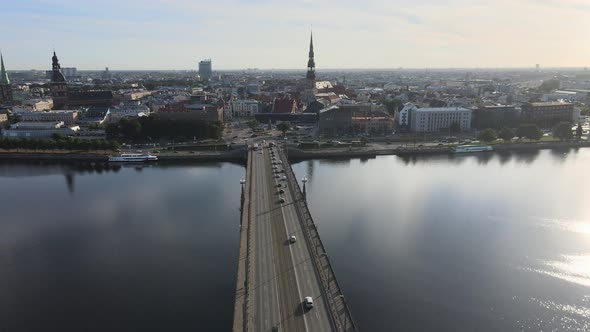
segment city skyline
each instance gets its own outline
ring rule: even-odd
[[[182,0],[171,2],[158,0],[147,3],[134,0],[123,3],[107,0],[99,7],[70,0],[34,1],[26,0],[5,7],[5,24],[11,28],[0,46],[8,70],[47,69],[51,52],[55,47],[64,67],[76,67],[81,70],[100,70],[108,67],[114,70],[196,70],[201,59],[212,58],[214,71],[250,68],[271,69],[305,69],[309,32],[313,28],[317,68],[322,69],[452,68],[531,68],[538,64],[542,67],[585,67],[590,64],[590,46],[580,42],[590,25],[584,17],[590,10],[590,5],[578,0],[558,1],[546,0],[499,1],[493,4],[461,0],[453,0],[444,5],[432,0],[413,1],[367,1],[360,4],[353,1],[330,1],[318,2],[303,0],[286,2],[221,0],[214,4]]]

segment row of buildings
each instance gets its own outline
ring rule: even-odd
[[[63,122],[63,126],[80,126],[83,130],[88,123],[99,124],[116,122],[125,117],[149,116],[177,120],[201,120],[207,122],[224,122],[253,118],[262,123],[285,121],[317,125],[321,134],[330,136],[351,133],[390,133],[394,131],[431,132],[469,131],[474,129],[515,127],[522,123],[535,123],[542,127],[548,128],[561,121],[576,121],[579,116],[579,105],[590,102],[590,95],[581,84],[568,84],[544,93],[523,83],[512,83],[510,76],[458,74],[453,72],[397,74],[374,72],[323,73],[323,80],[317,80],[313,37],[311,35],[305,77],[297,73],[250,70],[213,75],[211,59],[204,60],[199,63],[198,89],[187,84],[176,86],[152,84],[159,80],[190,81],[181,73],[140,74],[132,73],[112,75],[107,68],[94,83],[104,86],[118,86],[118,90],[98,89],[85,78],[72,82],[67,79],[54,51],[49,83],[30,85],[36,97],[12,103],[11,110],[24,122],[34,122],[33,118],[44,118],[43,122]],[[13,94],[28,94],[29,85],[11,84],[1,57],[2,70],[0,76],[0,103],[11,103]],[[72,121],[68,116],[78,113],[78,120]],[[150,85],[149,91],[143,87],[144,78]],[[522,80],[522,72],[512,76]],[[47,114],[26,115],[41,111]],[[194,72],[186,74],[195,78]],[[81,75],[70,71],[70,75]],[[67,114],[68,119],[59,118]],[[390,107],[393,100],[396,106]]]

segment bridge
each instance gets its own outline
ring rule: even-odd
[[[238,268],[234,310],[233,331],[357,331],[344,296],[338,284],[325,249],[294,174],[282,148],[265,145],[257,150],[249,150],[247,160],[246,176],[242,184],[242,206]],[[308,308],[304,302],[305,297],[313,298],[313,308]]]

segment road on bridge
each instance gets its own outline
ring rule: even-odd
[[[252,187],[250,201],[251,214],[250,233],[254,235],[250,242],[251,252],[252,279],[250,293],[250,308],[248,313],[252,318],[252,331],[272,331],[273,327],[278,327],[282,331],[333,331],[328,309],[322,294],[319,278],[314,268],[311,255],[305,240],[293,198],[281,171],[284,167],[275,149],[276,160],[271,159],[271,151],[276,148],[266,147],[257,151],[251,151],[249,156],[252,160]],[[306,296],[313,297],[315,306],[308,310],[303,303]],[[290,243],[289,238],[293,234],[298,240],[294,243]]]

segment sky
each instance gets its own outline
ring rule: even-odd
[[[108,67],[112,70],[130,70],[197,69],[199,59],[212,58],[214,70],[255,68],[266,69],[306,69],[310,32],[313,28],[316,69],[377,68],[492,68],[519,67],[583,67],[590,66],[590,44],[588,36],[590,29],[590,0],[337,0],[99,0],[0,0],[2,32],[0,46],[8,70],[50,69],[53,47],[57,53],[62,67],[76,67],[80,70],[93,70]]]

